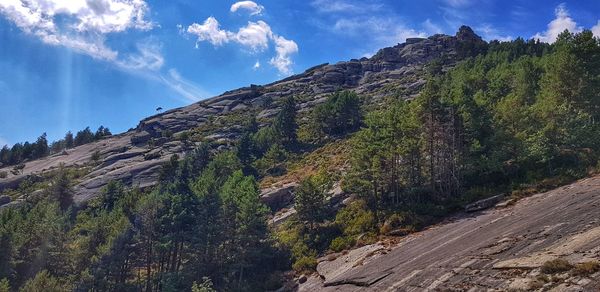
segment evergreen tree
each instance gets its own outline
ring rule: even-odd
[[[0,231],[0,250],[2,251],[0,254],[0,279],[12,279],[14,276],[14,249],[12,235],[9,231],[5,230],[3,227]]]
[[[73,197],[74,193],[71,186],[71,181],[66,170],[61,168],[58,173],[54,179],[51,187],[49,191],[50,197],[58,203],[61,210],[65,211],[70,208],[73,204]]]
[[[75,146],[74,143],[74,138],[72,133],[70,132],[72,131],[68,131],[65,135],[64,139],[65,143],[65,147],[68,149],[73,148]]]
[[[303,221],[307,221],[310,225],[312,230],[314,229],[314,225],[321,222],[324,218],[327,204],[325,200],[326,197],[327,185],[324,181],[324,174],[309,177],[301,181],[299,186],[295,190],[295,206],[299,219]]]
[[[264,250],[264,242],[268,235],[268,231],[266,222],[268,211],[266,206],[259,199],[260,195],[258,187],[253,177],[249,176],[244,177],[242,171],[235,171],[224,184],[220,192],[225,217],[230,218],[229,224],[232,231],[234,254],[235,262],[233,265],[237,267],[238,271],[238,289],[243,289],[242,283],[246,280],[245,273],[249,272],[251,267],[254,266]]]
[[[276,132],[281,140],[281,143],[289,147],[295,145],[297,141],[297,132],[298,126],[296,121],[297,111],[297,106],[294,97],[290,96],[283,100],[282,107],[275,119],[273,126]]]
[[[74,142],[74,146],[78,146],[90,143],[94,141],[95,140],[95,136],[92,132],[88,126],[84,130],[78,131],[75,137]]]
[[[33,158],[39,158],[47,156],[49,154],[49,150],[47,137],[46,133],[43,133],[37,140],[34,147],[33,154]]]
[[[361,119],[360,106],[360,99],[356,93],[349,91],[342,91],[329,96],[326,102],[315,107],[313,111],[313,122],[315,125],[317,131],[330,135],[342,134],[354,131],[359,128]]]

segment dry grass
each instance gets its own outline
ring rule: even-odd
[[[569,262],[563,259],[554,259],[556,260],[551,260],[544,263],[541,268],[541,271],[546,274],[552,274],[556,273],[565,272],[570,270],[574,267]]]
[[[596,261],[590,261],[586,262],[580,263],[574,266],[573,269],[572,273],[575,275],[580,276],[585,276],[593,274],[599,271],[600,271],[600,262]]]
[[[348,165],[349,157],[351,146],[348,139],[334,141],[327,144],[322,147],[304,155],[296,161],[289,163],[287,173],[281,176],[275,177],[265,177],[260,183],[261,189],[275,185],[282,185],[286,183],[300,181],[307,177],[317,174],[321,170],[325,169],[328,173],[337,174]]]

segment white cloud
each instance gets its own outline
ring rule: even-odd
[[[487,40],[488,41],[496,40],[501,41],[509,41],[513,39],[513,37],[508,35],[503,35],[494,27],[488,24],[485,24],[481,26],[476,28],[476,30],[482,34],[483,39]]]
[[[239,9],[243,9],[249,11],[251,15],[260,15],[264,9],[264,6],[258,4],[252,1],[242,1],[234,3],[229,10],[233,13],[238,11]]]
[[[257,22],[248,22],[247,26],[240,28],[238,32],[234,35],[232,35],[236,42],[240,43],[242,45],[250,48],[255,51],[261,51],[268,48],[269,39],[273,39],[273,34],[269,25],[263,21],[259,21]]]
[[[126,69],[133,70],[146,70],[157,71],[163,66],[164,62],[164,58],[161,53],[161,46],[162,45],[151,39],[141,42],[137,44],[138,53],[134,54],[128,56],[128,58],[122,61],[118,61],[118,64]]]
[[[170,68],[166,76],[161,75],[160,78],[163,83],[186,99],[188,101],[195,102],[208,97],[212,95],[193,82],[183,78],[177,70],[173,68]]]
[[[392,18],[369,17],[365,18],[361,17],[357,17],[353,18],[342,18],[336,21],[332,29],[338,33],[348,35],[365,37],[376,41],[378,46],[388,46],[403,42],[408,38],[417,37],[427,37],[427,33],[403,26],[398,19]]]
[[[347,0],[313,0],[311,3],[312,6],[316,8],[318,12],[325,13],[363,13],[376,11],[380,10],[383,6],[382,4],[378,3],[365,4],[364,2],[358,2]]]
[[[422,25],[428,34],[439,34],[444,33],[443,29],[439,26],[438,25],[433,23],[430,19],[426,19],[426,21],[424,21]]]
[[[276,56],[271,59],[269,63],[277,68],[281,73],[286,74],[291,74],[291,67],[293,63],[291,59],[291,55],[298,52],[298,47],[296,43],[292,40],[288,40],[280,36],[275,36],[274,39],[276,46]]]
[[[468,6],[472,4],[474,2],[471,0],[444,0],[445,3],[450,6],[455,8]]]
[[[556,18],[549,23],[547,31],[540,33],[536,34],[532,37],[541,41],[551,43],[555,42],[559,34],[567,30],[573,33],[576,33],[582,31],[582,28],[578,26],[576,22],[571,18],[567,9],[564,3],[558,6],[555,10],[555,14]]]
[[[187,27],[187,33],[197,36],[197,40],[196,47],[201,42],[206,41],[215,46],[219,46],[230,42],[234,42],[248,49],[254,53],[263,51],[269,48],[270,42],[275,45],[276,56],[271,59],[269,63],[275,67],[283,74],[292,74],[291,67],[293,63],[291,59],[291,55],[298,52],[298,46],[294,41],[286,39],[274,33],[269,25],[265,22],[261,20],[255,22],[249,21],[247,25],[240,28],[237,32],[233,32],[221,29],[218,21],[213,17],[209,17],[202,25],[194,23]]]
[[[220,24],[215,18],[211,16],[205,20],[203,24],[194,23],[187,28],[187,32],[194,35],[198,36],[198,42],[207,41],[216,46],[218,46],[228,42],[233,34],[230,32],[220,29]]]
[[[148,11],[148,6],[144,0],[60,0],[1,0],[0,5],[0,13],[22,30],[27,33],[37,37],[46,44],[64,46],[80,53],[86,54],[98,59],[115,61],[119,53],[105,46],[105,34],[122,32],[129,29],[148,30],[155,25],[144,18]]]
[[[597,24],[591,28],[591,30],[594,36],[599,37],[600,39],[600,19]]]
[[[257,60],[255,64],[253,66],[253,70],[258,70],[261,66],[261,64],[259,60]]]

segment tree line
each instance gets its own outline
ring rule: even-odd
[[[74,135],[70,131],[66,133],[64,138],[50,143],[45,132],[34,142],[15,143],[12,147],[5,145],[0,149],[0,166],[6,166],[17,165],[27,161],[42,158],[52,154],[59,153],[67,149],[86,144],[103,139],[112,135],[109,129],[101,125],[96,132],[92,132],[88,126]]]

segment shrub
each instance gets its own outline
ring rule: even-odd
[[[394,230],[399,229],[403,229],[407,231],[414,231],[414,227],[413,225],[417,220],[415,219],[413,214],[405,212],[400,213],[395,213],[388,217],[383,224],[380,229],[380,234],[386,234]]]
[[[171,130],[167,129],[161,132],[161,136],[167,138],[172,138],[173,136],[173,132]]]
[[[0,292],[9,292],[11,291],[10,284],[8,280],[9,279],[3,278],[5,279],[0,280]]]
[[[580,276],[584,276],[596,273],[596,272],[600,271],[600,263],[597,261],[590,261],[588,262],[580,263],[574,266],[573,270],[573,274]]]
[[[277,144],[278,137],[277,133],[273,127],[269,126],[270,127],[264,127],[259,130],[254,134],[252,136],[252,143],[257,155],[261,155],[267,151],[273,144]]]
[[[304,256],[296,260],[292,266],[293,270],[299,273],[308,272],[313,272],[316,270],[317,264],[317,260],[315,256]]]
[[[206,277],[204,277],[203,276],[202,281],[199,285],[197,282],[193,282],[193,284],[191,290],[193,292],[212,292],[217,291],[213,288],[213,284],[210,278]]]
[[[182,142],[188,141],[190,137],[190,133],[187,131],[183,131],[178,134],[176,139],[180,141],[184,141]]]
[[[7,175],[8,175],[6,171],[0,171],[0,178],[2,178],[2,179],[7,177]]]
[[[259,172],[262,176],[271,175],[276,176],[281,175],[285,173],[285,167],[281,163],[286,160],[288,156],[288,152],[279,144],[273,144],[265,154],[264,157],[254,162],[254,166]]]
[[[13,175],[17,175],[22,174],[24,169],[27,166],[23,163],[21,163],[19,164],[14,166],[11,172]]]
[[[353,236],[374,231],[376,226],[375,217],[372,211],[368,210],[365,202],[361,200],[354,202],[340,210],[336,216],[335,222],[336,222],[346,236]]]
[[[354,246],[356,242],[355,241],[353,237],[343,236],[341,236],[336,238],[331,242],[330,246],[330,250],[334,251],[335,252],[339,252],[350,248]]]
[[[101,158],[100,152],[97,150],[94,152],[93,152],[90,159],[94,162],[98,162]]]
[[[550,274],[568,271],[572,269],[573,267],[569,262],[563,259],[557,259],[553,260],[547,261],[542,265],[541,270],[543,273]]]

